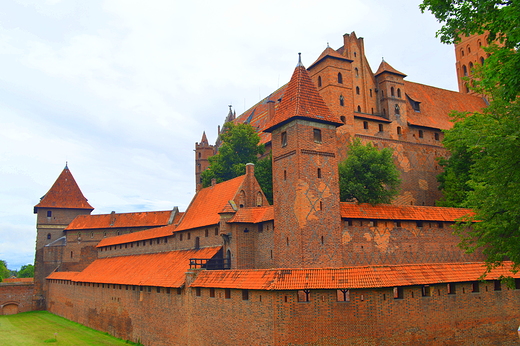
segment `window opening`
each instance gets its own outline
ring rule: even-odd
[[[356,87],[356,94],[359,95],[360,95],[360,89],[357,85]]]
[[[282,132],[281,135],[281,143],[282,147],[288,146],[287,145],[287,132]]]
[[[398,98],[401,98],[401,91],[399,87],[397,90],[397,94]]]
[[[398,104],[395,104],[394,111],[395,109],[395,114],[400,114],[400,108]]]
[[[231,297],[231,289],[227,288],[225,290],[225,299],[230,299]]]
[[[346,119],[345,116],[340,116],[341,121],[345,124],[346,123]]]
[[[401,135],[401,128],[399,125],[397,128],[397,134],[400,135]]]
[[[430,297],[432,294],[431,286],[427,285],[423,285],[425,286],[422,286],[422,296],[425,297]]]
[[[343,95],[340,95],[339,100],[339,102],[340,106],[344,106],[344,99]]]
[[[452,295],[455,294],[456,294],[456,287],[455,283],[448,283],[447,286],[447,293]]]
[[[322,85],[322,81],[321,76],[318,76],[318,87],[321,87]]]
[[[209,291],[209,296],[212,298],[216,297],[215,296],[215,288],[210,288]]]
[[[439,141],[439,133],[435,133],[434,136],[435,140],[438,141]]]
[[[199,249],[200,247],[200,238],[198,237],[195,238],[195,243],[194,247],[195,249]]]
[[[394,87],[391,87],[390,92],[392,97],[396,96],[394,94],[395,90]]]
[[[321,178],[321,168],[318,168],[317,171],[317,177],[320,178]]]
[[[383,132],[383,124],[379,124],[379,132]]]
[[[51,239],[51,235],[49,232],[47,235],[47,239],[50,240]]]
[[[52,211],[47,211],[47,216],[48,218],[52,217]]]
[[[359,71],[357,67],[355,69],[355,76],[358,77],[359,77]],[[355,53],[354,54],[355,56]]]
[[[243,290],[242,291],[242,300],[249,300],[249,290],[245,289]]]
[[[368,122],[366,121],[363,122],[363,127],[364,129],[368,129]]]
[[[319,129],[313,129],[313,134],[314,142],[319,143],[323,142],[322,141],[322,137],[321,130]]]
[[[404,297],[404,292],[403,287],[394,287],[393,290],[393,298],[396,299],[403,299]]]
[[[341,73],[338,73],[337,80],[338,78],[338,83],[341,84],[343,84],[343,80],[342,75]]]
[[[501,291],[501,281],[499,280],[494,280],[494,291]]]
[[[360,114],[361,111],[361,108],[358,104],[357,109],[357,110]]]
[[[474,293],[478,293],[480,291],[479,286],[479,282],[477,281],[473,282],[472,283],[472,292]]]

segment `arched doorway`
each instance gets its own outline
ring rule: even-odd
[[[14,303],[9,303],[2,306],[2,315],[10,315],[17,314],[19,310],[18,309],[18,304]]]

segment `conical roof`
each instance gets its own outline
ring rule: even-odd
[[[339,126],[343,123],[335,116],[332,113],[323,100],[311,79],[306,69],[303,65],[300,60],[293,74],[280,103],[273,117],[266,126],[265,132],[270,132],[275,128],[297,118],[311,120],[323,123],[333,124]]]
[[[205,133],[205,131],[203,131],[203,135],[200,143],[202,145],[209,145],[207,137]]]
[[[57,208],[80,209],[85,209],[92,210],[94,209],[88,202],[82,193],[66,164],[64,169],[59,176],[48,192],[43,196],[38,204],[34,208],[35,213],[37,212],[37,208]]]
[[[406,74],[403,73],[395,69],[389,64],[385,61],[383,59],[375,75],[376,76],[384,72],[387,72],[406,77]]]

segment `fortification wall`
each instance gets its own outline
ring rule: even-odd
[[[33,310],[33,305],[34,283],[0,283],[0,315],[9,315]]]
[[[403,287],[399,299],[394,299],[393,288],[354,290],[349,291],[348,301],[338,301],[338,292],[334,290],[313,290],[308,293],[309,301],[305,301],[303,291],[251,291],[202,288],[182,289],[179,295],[176,289],[167,290],[163,288],[124,286],[115,285],[72,285],[56,281],[49,284],[49,311],[94,328],[122,338],[141,342],[145,345],[329,345],[489,345],[518,345],[517,327],[520,322],[520,290],[509,289],[502,285],[498,291],[494,282],[480,282],[478,292],[474,292],[474,283],[457,283],[448,294],[447,284]]]

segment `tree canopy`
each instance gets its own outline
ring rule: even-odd
[[[2,282],[4,278],[8,278],[10,276],[10,272],[7,268],[7,264],[4,260],[0,260],[0,282]]]
[[[220,134],[222,143],[217,154],[208,159],[210,164],[208,169],[201,173],[203,187],[209,187],[213,178],[215,178],[217,183],[223,182],[239,176],[245,174],[245,164],[250,163],[257,164],[258,156],[264,153],[265,149],[263,144],[259,144],[260,138],[253,127],[248,124],[236,124],[229,122],[224,125],[223,132]]]
[[[420,7],[422,11],[429,10],[444,26],[436,33],[443,43],[456,43],[464,36],[488,33],[488,39],[489,47],[485,48],[490,55],[482,68],[480,83],[485,89],[497,89],[494,96],[506,100],[511,101],[515,100],[520,91],[520,57],[518,51],[520,47],[520,2],[515,0],[424,0]]]
[[[388,148],[379,150],[370,143],[363,145],[357,137],[347,148],[347,159],[339,164],[339,175],[340,201],[348,201],[357,200],[358,203],[369,203],[373,204],[384,203],[390,203],[393,197],[398,194],[400,183],[399,172],[395,166],[392,157],[392,150]]]
[[[26,264],[28,265],[23,265],[18,272],[17,275],[18,278],[29,278],[34,277],[34,266],[31,264]]]

